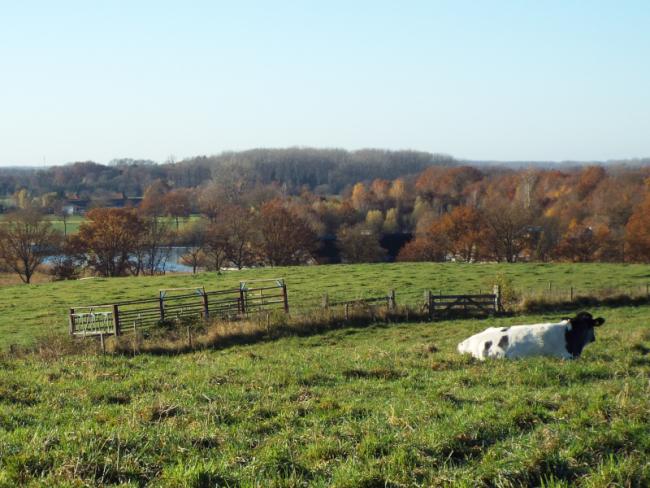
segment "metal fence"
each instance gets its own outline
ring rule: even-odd
[[[241,282],[239,288],[221,290],[207,291],[203,288],[183,288],[160,290],[157,298],[148,298],[105,304],[70,308],[68,317],[70,335],[87,336],[109,334],[118,335],[141,328],[147,328],[182,319],[232,318],[278,309],[288,312],[289,306],[286,284],[283,279],[275,279],[252,282]]]

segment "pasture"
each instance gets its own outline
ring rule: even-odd
[[[570,286],[575,286],[575,293],[584,293],[605,288],[644,290],[650,280],[650,267],[646,265],[631,265],[594,263],[584,264],[492,264],[430,263],[385,263],[375,264],[312,266],[276,268],[264,268],[225,272],[221,275],[202,273],[196,276],[175,274],[154,277],[100,278],[85,280],[0,287],[0,351],[12,344],[30,345],[38,335],[67,329],[67,308],[81,305],[92,305],[145,297],[156,297],[159,289],[170,288],[204,286],[209,290],[237,287],[240,280],[281,277],[287,280],[291,308],[319,306],[323,292],[327,292],[332,300],[351,299],[387,293],[389,289],[396,289],[398,303],[414,303],[422,298],[424,289],[440,290],[444,293],[473,293],[491,290],[496,276],[501,273],[510,278],[516,290],[523,292],[541,292],[547,290],[550,282],[553,292],[568,296]]]
[[[368,487],[399,486],[648,486],[650,482],[650,307],[592,310],[608,320],[597,332],[597,339],[576,362],[542,358],[513,361],[477,361],[456,354],[456,343],[485,327],[545,321],[556,316],[532,316],[428,323],[378,324],[364,328],[351,327],[305,337],[287,337],[268,342],[169,356],[140,355],[132,356],[71,355],[57,359],[35,356],[20,358],[0,357],[0,486],[125,484],[129,486],[310,486]]]

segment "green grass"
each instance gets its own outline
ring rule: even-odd
[[[52,216],[48,216],[48,219],[51,223],[53,228],[62,233],[64,232],[64,227],[67,231],[67,234],[72,234],[77,232],[80,224],[86,219],[82,216],[75,215],[68,217],[65,227],[63,221],[60,217]]]
[[[65,228],[67,230],[67,234],[72,234],[77,232],[81,223],[85,221],[85,217],[82,215],[75,215],[68,217],[65,227],[63,221],[60,216],[48,215],[47,218],[51,223],[53,228],[63,234]],[[190,222],[200,219],[198,214],[194,214],[188,218],[183,218],[179,220],[179,229],[181,229]],[[163,220],[168,223],[171,229],[176,230],[176,222],[174,218],[166,217],[160,217],[160,220]],[[0,225],[2,222],[3,218],[0,214]]]
[[[357,487],[410,486],[648,486],[650,482],[650,307],[593,310],[608,320],[577,362],[538,357],[530,360],[477,362],[454,352],[458,341],[486,327],[552,319],[542,315],[499,319],[382,325],[342,329],[307,337],[289,337],[258,344],[172,356],[116,356],[76,355],[55,359],[0,357],[0,486],[74,486],[124,483],[133,486],[320,486]],[[390,278],[430,283],[433,270],[443,270],[450,288],[463,289],[465,268],[415,266],[342,267],[264,270],[264,275],[286,274],[299,290],[308,278],[359,280],[382,291]],[[151,280],[123,280],[35,287],[90,299],[104,293],[144,292],[168,281],[160,278]],[[238,273],[218,279],[233,282]],[[30,292],[30,301],[46,295]]]
[[[513,264],[401,263],[396,264],[309,266],[304,267],[264,268],[225,273],[218,276],[213,273],[204,273],[197,276],[185,275],[170,275],[155,277],[100,279],[0,287],[0,351],[11,344],[31,344],[36,336],[53,330],[62,331],[67,327],[67,311],[69,307],[107,303],[143,297],[156,297],[159,289],[166,288],[204,286],[209,290],[237,286],[240,280],[281,277],[287,280],[291,306],[317,306],[326,291],[332,300],[384,294],[391,288],[396,289],[398,303],[419,300],[426,288],[436,291],[466,293],[490,290],[496,275],[502,272],[512,279],[515,287],[520,291],[545,290],[551,280],[553,289],[567,295],[569,287],[574,285],[576,294],[607,287],[644,289],[650,278],[649,265],[594,264]]]
[[[81,223],[85,221],[85,217],[80,215],[76,215],[68,217],[66,228],[69,235],[77,232]],[[64,232],[64,225],[63,221],[60,217],[50,216],[48,218],[52,224],[53,228],[62,233]],[[193,215],[188,218],[183,218],[179,220],[179,230],[183,228],[189,222],[196,221],[199,217],[198,215]],[[168,223],[171,229],[176,230],[176,222],[174,218],[164,217],[160,217],[160,220],[163,220]]]

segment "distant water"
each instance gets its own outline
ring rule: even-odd
[[[181,263],[180,259],[187,251],[189,247],[179,246],[172,246],[168,248],[169,250],[169,254],[164,266],[164,271],[168,273],[187,272],[192,272],[192,268]],[[50,263],[53,259],[57,257],[55,254],[46,258],[45,263],[46,264]],[[159,273],[163,271],[162,266],[158,269]]]

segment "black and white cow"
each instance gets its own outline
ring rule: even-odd
[[[487,358],[520,358],[534,356],[552,356],[567,359],[571,359],[579,357],[584,347],[589,343],[595,341],[594,328],[603,324],[606,320],[601,317],[594,319],[590,313],[581,312],[572,318],[567,318],[557,323],[547,323],[496,328],[492,327],[470,337],[459,344],[457,349],[461,353],[468,353],[478,359],[483,360]]]

